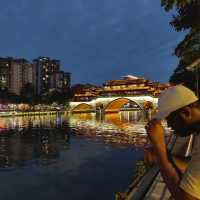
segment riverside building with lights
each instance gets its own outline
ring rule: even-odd
[[[164,90],[169,87],[169,84],[162,84],[158,82],[155,82],[142,78],[129,75],[125,76],[122,79],[118,80],[112,80],[107,82],[103,84],[103,89],[100,93],[100,96],[133,96],[148,95],[156,97]]]
[[[147,80],[143,78],[127,75],[118,80],[111,80],[105,83],[100,87],[93,87],[85,89],[81,90],[83,91],[75,92],[74,99],[74,101],[89,101],[98,97],[112,97],[116,96],[120,97],[127,96],[142,96],[146,95],[154,97],[158,97],[159,93],[171,86],[168,84],[162,84],[158,82]]]
[[[34,81],[34,85],[36,90],[36,94],[39,95],[48,91],[51,87],[51,77],[53,74],[58,72],[60,68],[60,62],[59,60],[51,59],[48,57],[39,57],[33,60],[33,67]]]
[[[10,77],[11,79],[10,74],[11,62],[11,58],[7,57],[9,58],[0,58],[0,90],[4,90],[10,87]]]
[[[67,72],[60,71],[60,60],[52,59],[48,57],[39,57],[33,60],[33,64],[23,58],[18,58],[6,57],[4,58],[0,58],[0,91],[4,90],[17,95],[20,95],[22,89],[26,84],[30,83],[33,85],[36,95],[41,95],[46,92],[52,89],[65,91],[70,88],[71,80],[71,74]]]
[[[12,93],[18,95],[19,95],[23,86],[27,83],[33,83],[33,69],[32,64],[27,61],[28,60],[21,58],[22,59],[17,59],[10,57],[6,57],[8,58],[0,58],[0,89],[3,90],[7,90]]]

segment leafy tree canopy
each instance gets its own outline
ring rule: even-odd
[[[177,13],[172,16],[172,21],[170,22],[171,26],[173,26],[176,31],[187,31],[186,34],[185,38],[179,43],[175,49],[174,54],[179,58],[179,62],[178,66],[175,70],[173,75],[171,76],[170,81],[174,83],[183,83],[192,89],[195,88],[194,85],[195,84],[194,77],[187,69],[187,66],[194,62],[197,58],[200,58],[200,0],[161,0],[161,4],[165,9],[167,11],[174,9]],[[193,85],[191,85],[191,81],[190,77],[193,76]]]
[[[187,5],[193,3],[191,2],[195,2],[195,0],[161,0],[161,5],[166,9],[164,10],[168,11],[174,8],[174,7],[178,8],[183,7]]]

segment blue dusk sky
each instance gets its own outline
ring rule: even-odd
[[[152,80],[167,82],[174,69],[176,68],[178,60],[175,56],[172,56],[173,50],[184,35],[181,33],[176,33],[169,24],[172,13],[166,13],[160,5],[160,0],[15,0],[11,1],[7,0],[0,0],[1,4],[0,11],[0,22],[1,26],[0,37],[0,56],[24,57],[31,61],[33,59],[39,56],[47,56],[61,60],[63,70],[72,72],[72,83],[87,83],[100,84],[108,80],[121,78],[121,76],[129,74],[146,78]]]

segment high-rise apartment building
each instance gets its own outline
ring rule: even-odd
[[[12,58],[8,57],[6,58],[0,58],[0,90],[4,90],[9,88],[10,84],[10,70]]]
[[[23,74],[24,79],[25,80],[23,80],[25,84],[28,83],[32,83],[33,84],[34,83],[33,70],[33,64],[31,63],[26,63],[25,67],[24,65],[24,71],[23,72],[24,76]]]
[[[33,66],[27,60],[23,59],[17,59],[10,57],[6,57],[8,58],[0,58],[0,90],[4,90],[5,89],[15,94],[19,95],[23,86],[27,83],[33,83]]]
[[[53,73],[50,77],[50,83],[51,89],[55,89],[61,91],[66,91],[70,88],[71,82],[71,74],[66,72],[60,71]]]
[[[27,60],[23,59],[12,59],[11,63],[10,72],[10,86],[9,88],[10,92],[14,93],[20,96],[21,90],[25,84],[29,83],[33,83],[33,68],[32,64],[30,64]]]
[[[33,71],[34,83],[36,91],[37,94],[39,95],[43,93],[48,91],[51,87],[51,85],[50,76],[54,73],[58,72],[60,68],[60,62],[59,60],[51,59],[47,57],[40,57],[38,58],[33,60]]]
[[[15,94],[20,95],[22,88],[28,83],[32,83],[36,94],[39,95],[49,91],[51,89],[56,89],[62,91],[67,91],[70,87],[70,78],[71,74],[66,72],[60,71],[60,61],[55,59],[51,59],[47,57],[39,57],[33,60],[33,63],[29,63],[27,60],[22,58],[18,59],[10,57],[5,58],[0,58],[0,90],[7,90]]]

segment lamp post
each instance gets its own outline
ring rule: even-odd
[[[200,62],[200,58],[199,58],[192,63],[192,64],[187,67],[186,67],[189,71],[193,71],[195,73],[196,85],[196,94],[198,98],[199,96],[199,74]]]

